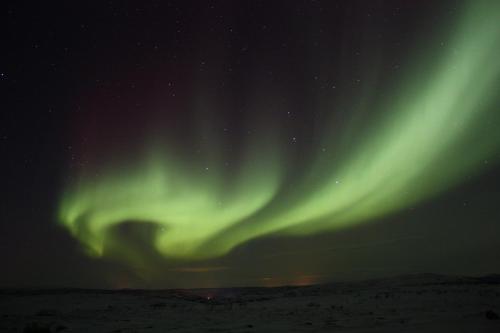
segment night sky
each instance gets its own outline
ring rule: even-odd
[[[297,285],[420,273],[481,275],[500,272],[500,170],[500,24],[500,3],[496,1],[256,1],[12,2],[2,8],[0,83],[2,93],[0,127],[2,198],[0,202],[0,287],[58,287],[145,288]]]

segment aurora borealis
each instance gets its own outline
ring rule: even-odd
[[[499,1],[448,0],[432,1],[240,0],[236,1],[150,0],[138,2],[93,2],[7,3],[3,31],[5,63],[0,64],[0,87],[5,91],[0,120],[1,175],[3,188],[0,215],[0,263],[5,274],[0,277],[0,287],[180,288],[296,285],[421,273],[476,275],[498,272],[500,176],[500,61]]]
[[[465,177],[478,173],[500,145],[500,135],[491,127],[498,122],[498,81],[500,77],[500,62],[495,60],[500,51],[500,32],[497,28],[500,7],[492,2],[479,1],[460,8],[451,36],[438,50],[433,49],[436,41],[423,40],[418,46],[425,55],[410,60],[396,86],[386,92],[383,99],[374,99],[369,96],[351,96],[345,103],[349,113],[356,115],[355,98],[365,99],[366,109],[376,109],[381,116],[364,124],[338,128],[332,119],[314,130],[318,141],[304,143],[311,153],[299,172],[290,177],[286,168],[291,168],[289,153],[284,146],[296,143],[297,137],[282,136],[284,124],[272,119],[248,119],[255,122],[254,133],[240,144],[237,162],[225,149],[233,143],[210,134],[208,118],[198,118],[203,123],[197,131],[208,131],[206,153],[184,157],[174,151],[177,143],[161,136],[162,128],[154,128],[155,137],[146,139],[134,155],[114,159],[113,151],[94,168],[100,171],[89,175],[84,168],[78,168],[76,181],[67,184],[60,203],[59,216],[61,223],[94,255],[103,256],[106,247],[127,248],[126,240],[111,240],[110,230],[125,222],[151,222],[155,227],[152,246],[166,258],[201,259],[225,255],[235,247],[249,240],[275,233],[299,235],[332,231],[389,214],[426,200],[460,182]],[[341,106],[336,95],[331,97],[326,93],[314,107],[324,114],[333,114]],[[209,100],[205,100],[192,107],[194,122],[201,109],[218,110]],[[337,142],[346,142],[348,135],[360,136],[344,150]],[[201,84],[190,96],[203,93]],[[276,106],[282,114],[288,111],[284,105]],[[382,76],[372,85],[385,84]],[[249,109],[262,107],[257,103]],[[271,95],[266,98],[272,101],[276,97]]]

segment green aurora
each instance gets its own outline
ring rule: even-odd
[[[492,1],[472,1],[454,27],[451,38],[438,50],[433,50],[414,62],[413,70],[406,69],[400,84],[387,94],[382,105],[373,104],[384,116],[365,129],[354,147],[342,150],[329,149],[348,135],[356,135],[357,128],[346,128],[343,134],[333,130],[321,131],[321,144],[311,148],[315,153],[303,172],[291,180],[285,178],[288,162],[283,147],[286,143],[278,124],[268,124],[246,141],[239,168],[228,174],[220,145],[228,144],[215,139],[210,142],[211,154],[193,158],[199,168],[177,156],[168,140],[156,138],[145,145],[142,157],[135,156],[134,161],[124,161],[114,157],[103,163],[98,174],[79,171],[63,192],[58,213],[60,222],[93,256],[105,256],[110,246],[128,257],[126,240],[113,238],[110,231],[125,222],[147,222],[156,225],[151,245],[164,257],[191,260],[207,259],[224,255],[240,244],[267,235],[302,235],[335,230],[375,219],[412,206],[446,190],[494,163],[493,157],[500,145],[500,132],[493,127],[499,123],[498,92],[500,73],[500,3]],[[334,102],[323,103],[326,113]]]

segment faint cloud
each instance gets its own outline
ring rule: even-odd
[[[299,254],[309,253],[328,252],[336,252],[354,250],[366,248],[378,247],[391,246],[397,243],[424,239],[424,237],[416,236],[410,236],[408,237],[403,237],[390,239],[382,241],[369,243],[359,244],[354,244],[350,246],[344,246],[324,248],[317,249],[301,250],[290,251],[274,253],[266,255],[263,259],[267,260],[282,256],[295,256]]]
[[[229,269],[229,267],[225,266],[208,266],[204,267],[178,267],[170,269],[170,271],[176,272],[191,273],[205,273],[210,272],[221,271]]]

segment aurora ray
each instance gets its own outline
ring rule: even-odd
[[[407,70],[402,84],[380,105],[374,103],[373,108],[383,109],[384,118],[373,123],[368,133],[363,133],[363,140],[347,151],[326,153],[320,149],[340,140],[342,136],[332,130],[322,133],[322,145],[310,148],[319,152],[299,176],[285,182],[287,160],[282,148],[285,143],[278,124],[257,130],[258,134],[244,143],[239,168],[229,173],[225,169],[222,146],[229,144],[217,138],[210,139],[210,155],[193,158],[201,168],[192,168],[192,163],[177,156],[168,140],[156,139],[146,144],[142,155],[134,157],[134,161],[114,159],[103,162],[98,174],[77,173],[76,181],[68,184],[61,201],[59,215],[60,222],[94,255],[104,255],[109,230],[126,221],[154,223],[157,227],[153,241],[154,248],[165,257],[193,260],[224,255],[240,244],[255,238],[277,233],[299,235],[341,228],[389,214],[427,199],[458,183],[467,176],[480,171],[486,159],[490,159],[500,146],[500,134],[494,132],[492,124],[499,121],[498,102],[498,84],[500,77],[500,62],[496,59],[500,53],[499,4],[486,1],[473,1],[465,8],[450,41],[437,52],[430,52],[425,67],[432,68],[427,75],[418,71],[421,66],[416,58],[414,71]],[[323,103],[327,113],[332,103]],[[119,243],[112,246],[127,247]]]

